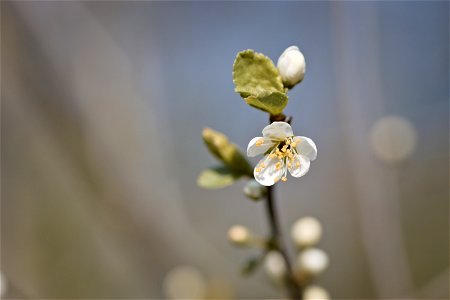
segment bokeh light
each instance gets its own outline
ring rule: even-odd
[[[186,266],[178,266],[171,270],[165,277],[163,287],[164,293],[168,299],[200,299],[204,298],[206,294],[206,290],[207,286],[205,278],[201,272],[195,268],[191,266]]]
[[[379,119],[372,127],[370,135],[370,141],[373,151],[377,158],[386,163],[393,164],[400,163],[408,159],[412,156],[417,144],[417,133],[412,123],[403,117],[397,116],[386,116]]]

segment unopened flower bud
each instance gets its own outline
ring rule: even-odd
[[[228,231],[228,237],[230,241],[230,242],[236,245],[243,246],[248,245],[251,240],[251,234],[249,230],[245,227],[240,225],[233,225]]]
[[[308,247],[313,246],[317,244],[321,238],[322,234],[322,227],[320,223],[316,218],[310,217],[304,217],[297,220],[293,225],[291,229],[291,237],[295,244],[300,248]]]
[[[329,259],[327,255],[323,250],[315,248],[310,248],[305,250],[300,253],[297,259],[297,263],[300,270],[312,275],[317,275],[324,271],[328,267]]]
[[[248,181],[244,188],[244,194],[251,199],[256,200],[258,200],[262,198],[266,193],[266,188],[257,182],[257,181],[253,179]]]
[[[279,252],[275,251],[271,251],[266,254],[266,255],[264,259],[264,268],[267,274],[274,282],[281,283],[283,280],[287,272],[287,268],[284,260],[282,256]]]
[[[277,66],[284,85],[286,88],[291,88],[303,80],[306,66],[304,57],[297,46],[290,46],[282,53],[278,60]]]
[[[323,288],[319,286],[313,285],[306,287],[303,293],[303,299],[308,300],[326,300],[330,299],[330,296],[328,292]]]

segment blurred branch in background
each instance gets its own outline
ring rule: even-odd
[[[4,198],[3,209],[9,213],[3,216],[3,257],[8,257],[2,264],[12,282],[16,282],[25,293],[31,296],[70,297],[101,297],[107,294],[116,297],[155,295],[160,294],[163,273],[174,264],[173,258],[186,256],[187,261],[198,255],[196,248],[179,250],[169,243],[186,240],[200,247],[205,242],[193,232],[186,234],[190,226],[179,226],[183,221],[182,213],[169,199],[177,197],[175,189],[170,189],[162,170],[154,174],[153,169],[164,170],[161,151],[149,144],[147,135],[158,136],[157,132],[141,134],[135,119],[139,116],[139,96],[133,90],[127,59],[82,4],[73,2],[67,6],[50,5],[52,9],[47,11],[43,2],[33,6],[9,3],[3,35],[6,46],[2,49],[8,58],[3,65],[5,87],[2,91],[4,143],[2,147],[4,180]],[[59,18],[84,16],[83,26],[77,27],[75,35],[79,39],[66,48],[67,44],[58,42],[64,31],[49,31],[51,20],[59,10]],[[164,214],[153,210],[146,204],[166,199]],[[149,111],[145,118],[152,122],[156,121]],[[148,153],[151,160],[143,161],[144,153]],[[165,226],[165,233],[158,231],[159,226]],[[143,180],[152,182],[151,186],[143,184]],[[165,189],[154,190],[158,184]],[[172,223],[171,217],[177,219],[177,224]],[[61,58],[67,54],[69,59]],[[146,170],[139,169],[142,164]]]

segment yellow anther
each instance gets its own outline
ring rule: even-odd
[[[291,144],[291,140],[289,138],[287,141],[286,139],[286,144],[289,145]]]
[[[291,153],[289,153],[288,157],[291,159],[295,156]]]
[[[287,165],[289,168],[292,166],[291,162],[288,162]]]
[[[292,142],[291,144],[292,145],[290,146],[295,148],[297,144],[296,142]]]
[[[278,171],[281,167],[281,163],[279,162],[277,162],[275,166]]]
[[[261,168],[255,168],[255,172],[257,173],[261,172]]]
[[[263,164],[262,162],[260,165],[260,168],[264,168],[265,166],[264,162]]]
[[[274,183],[278,182],[280,179],[280,177],[276,177],[274,180]]]
[[[296,167],[300,167],[300,162],[296,162]]]
[[[269,158],[275,158],[276,156],[276,154],[272,153],[269,155]]]
[[[286,180],[288,179],[284,176],[280,179],[284,182],[288,181]]]
[[[257,146],[261,146],[264,142],[264,139],[258,139],[260,140],[256,141],[255,145]]]

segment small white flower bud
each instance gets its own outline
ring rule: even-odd
[[[327,255],[323,250],[315,248],[310,248],[305,250],[300,253],[297,259],[297,263],[301,271],[304,271],[312,275],[317,275],[324,271],[328,267],[329,259]]]
[[[303,293],[303,299],[308,300],[329,300],[330,298],[330,296],[328,292],[323,288],[319,286],[313,285],[306,287]]]
[[[244,188],[244,194],[248,197],[254,200],[258,200],[262,198],[265,194],[266,192],[266,188],[257,182],[257,181],[253,179],[248,181]]]
[[[264,268],[267,274],[274,282],[281,283],[283,280],[287,272],[287,268],[284,260],[282,256],[279,252],[275,251],[271,251],[266,254],[266,255],[264,259]]]
[[[322,227],[320,223],[316,218],[310,217],[304,217],[297,220],[293,225],[291,229],[291,237],[295,244],[300,248],[312,246],[316,245],[322,237]]]
[[[236,245],[243,246],[248,245],[251,240],[251,234],[249,230],[245,227],[240,225],[233,225],[228,231],[228,238],[232,243]]]
[[[303,80],[306,68],[305,59],[303,55],[297,46],[290,46],[282,53],[278,60],[277,66],[281,77],[284,84],[286,88],[291,88]]]

